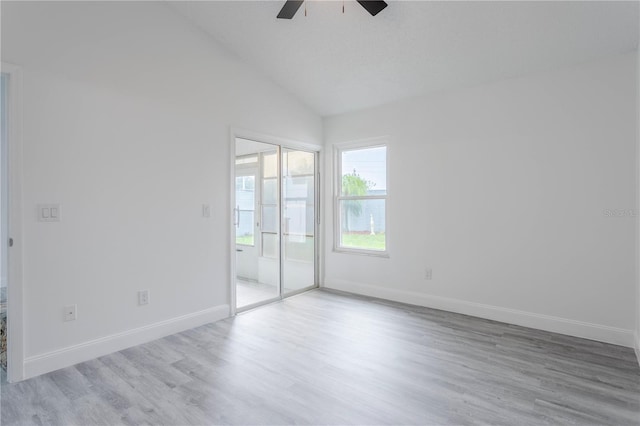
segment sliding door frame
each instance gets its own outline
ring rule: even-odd
[[[231,127],[230,132],[229,158],[230,170],[229,205],[227,222],[230,230],[229,235],[229,297],[230,315],[251,309],[261,305],[284,299],[320,286],[321,242],[322,238],[320,200],[322,199],[320,173],[322,146],[318,145],[295,141],[239,128]],[[235,228],[233,224],[233,216],[236,203],[235,196],[235,166],[236,154],[235,143],[237,138],[274,145],[278,148],[278,189],[279,245],[279,292],[277,298],[273,298],[237,309],[236,290],[236,260],[235,256],[236,242]],[[282,213],[282,152],[284,148],[292,150],[297,150],[314,153],[314,187],[315,191],[314,218],[314,284],[310,286],[285,294],[283,290],[283,267],[284,257]]]
[[[8,253],[7,316],[7,381],[11,383],[20,381],[25,379],[24,366],[25,355],[24,344],[23,294],[22,280],[23,276],[22,259],[23,244],[22,235],[22,69],[18,66],[2,62],[0,67],[2,73],[8,75],[7,100],[7,133],[6,160],[8,181],[7,194],[8,208],[1,213],[8,215],[8,231],[7,240],[0,242]],[[9,247],[9,237],[13,242],[13,246]]]

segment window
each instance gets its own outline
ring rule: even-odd
[[[360,145],[356,147],[339,146],[336,151],[337,170],[335,214],[336,218],[336,250],[382,255],[386,255],[387,251],[386,218],[387,184],[387,145]]]

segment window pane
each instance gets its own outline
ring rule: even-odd
[[[278,213],[277,206],[262,206],[262,230],[265,232],[269,232],[278,233]]]
[[[283,154],[283,176],[313,175],[314,171],[314,154],[312,153],[300,151],[285,151]]]
[[[238,244],[249,245],[254,246],[254,229],[253,225],[254,221],[254,211],[240,210],[238,214],[238,223],[236,229],[236,243]]]
[[[314,193],[314,175],[309,176],[297,177],[288,177],[283,180],[285,199],[287,200],[291,199],[304,200],[310,204],[315,204]]]
[[[269,258],[278,258],[278,234],[262,233],[262,256]]]
[[[307,235],[314,235],[315,233],[315,227],[314,206],[312,205],[307,205],[306,216],[306,231]]]
[[[255,155],[250,155],[252,156],[238,157],[236,159],[236,165],[240,165],[257,163],[257,156]]]
[[[277,158],[276,151],[272,153],[263,153],[263,177],[267,178],[272,177],[277,177]]]
[[[302,240],[292,236],[284,236],[284,242],[285,260],[294,260],[304,262],[313,263],[314,260],[315,244],[313,237],[306,237]]]
[[[345,151],[341,151],[341,164],[342,176],[341,195],[346,196],[381,195],[386,195],[386,147],[369,148]]]
[[[253,176],[244,176],[243,179],[243,189],[253,191],[255,187],[255,177]]]
[[[277,197],[277,179],[265,179],[263,182],[263,204],[278,204]]]
[[[254,230],[255,200],[255,191],[251,185],[247,185],[248,182],[253,182],[254,176],[236,176],[236,208],[235,212],[236,232],[236,243],[246,245],[254,245]]]
[[[284,229],[288,235],[292,236],[293,240],[297,239],[303,242],[307,232],[307,205],[304,200],[302,201],[286,201],[284,208]]]
[[[381,251],[386,251],[385,224],[385,206],[386,200],[381,199],[367,200],[340,200],[340,247],[353,248]]]

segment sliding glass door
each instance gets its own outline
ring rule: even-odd
[[[236,310],[245,310],[316,286],[317,280],[317,240],[316,188],[317,153],[290,149],[277,145],[236,138],[235,143],[235,184],[234,207],[235,251],[235,290]]]
[[[234,211],[236,274],[235,280],[236,296],[236,307],[240,309],[278,299],[280,295],[280,262],[279,179],[278,173],[280,150],[278,146],[237,138],[236,143],[235,172],[235,207]]]
[[[315,285],[316,233],[315,198],[316,154],[311,152],[291,150],[284,148],[282,152],[282,235],[283,247],[282,278],[284,294],[291,294]]]

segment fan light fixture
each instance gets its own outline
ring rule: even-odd
[[[304,0],[287,0],[281,10],[277,16],[277,18],[284,19],[292,19],[298,10],[304,2]],[[389,5],[384,1],[380,0],[357,0],[357,2],[373,16],[375,16],[381,11]],[[344,4],[343,6],[343,13],[344,11]]]

